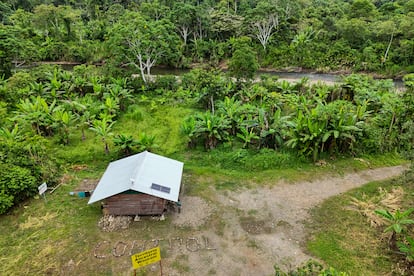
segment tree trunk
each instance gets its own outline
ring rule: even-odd
[[[210,103],[213,116],[215,112],[214,103],[214,99],[213,95],[211,95],[210,99]]]
[[[109,154],[109,146],[107,142],[105,141],[107,140],[104,140],[105,148],[105,154]]]

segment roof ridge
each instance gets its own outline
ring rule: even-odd
[[[146,156],[147,158],[148,151],[145,150],[145,151],[140,154],[143,154],[141,166],[137,166],[136,168],[133,172],[130,178],[131,182],[129,183],[131,184],[130,187],[132,189],[137,179],[139,179],[143,169],[145,161],[146,161]]]

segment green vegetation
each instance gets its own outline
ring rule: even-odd
[[[66,61],[84,63],[104,63],[109,70],[119,70],[119,65],[136,69],[144,82],[148,82],[151,69],[156,65],[165,65],[177,68],[187,68],[197,64],[215,66],[230,59],[229,67],[236,78],[249,77],[259,61],[260,67],[281,68],[302,68],[323,71],[345,70],[349,72],[376,72],[394,77],[413,72],[413,6],[412,1],[401,0],[391,1],[369,0],[355,0],[351,1],[331,0],[281,1],[273,0],[205,1],[92,1],[23,1],[4,0],[0,8],[0,75],[11,76],[12,64],[17,67],[34,61]],[[251,40],[241,48],[234,42],[246,38]],[[236,64],[247,71],[234,68]]]
[[[113,234],[98,231],[96,223],[101,214],[98,205],[86,206],[84,201],[66,196],[85,178],[98,179],[110,161],[145,150],[156,152],[185,162],[184,182],[187,194],[211,198],[213,190],[237,191],[241,186],[248,188],[275,184],[278,180],[295,181],[368,168],[405,163],[414,147],[414,31],[414,0],[378,1],[374,0],[236,1],[8,1],[0,2],[0,172],[0,263],[0,274],[60,274],[69,271],[74,259],[90,263],[96,241],[113,239]],[[333,268],[325,269],[314,263],[287,275],[301,275],[309,270],[324,275],[339,274],[335,269],[353,274],[375,275],[383,273],[388,267],[405,269],[414,259],[413,221],[407,195],[395,209],[382,203],[377,189],[381,184],[390,194],[395,182],[375,183],[349,193],[353,199],[343,196],[328,200],[315,214],[315,237],[308,243],[309,250]],[[292,83],[264,75],[253,80],[258,68],[351,72],[336,85],[314,84],[307,79]],[[384,219],[377,228],[370,227],[359,213],[342,208],[353,202],[359,206],[366,201],[366,196],[375,198],[372,211]],[[107,267],[96,262],[86,268],[85,274],[118,274],[125,263],[110,260]],[[150,70],[159,65],[171,68],[196,68],[180,76],[153,76]],[[392,80],[377,80],[358,71],[403,78],[405,91],[396,91]],[[43,182],[58,189],[44,202],[38,198],[37,187]],[[136,234],[149,239],[152,234],[143,224],[126,233],[126,237],[133,241]],[[52,62],[80,64],[68,71],[58,66],[44,65],[23,69],[26,64]],[[172,265],[182,273],[190,271],[189,260],[177,258]],[[225,221],[216,217],[211,221],[216,232],[224,235]],[[412,194],[412,179],[404,178],[399,185],[404,187],[406,195]],[[155,225],[158,234],[167,234],[168,220]],[[391,233],[390,243],[381,243],[378,237],[384,233]],[[227,74],[217,68],[228,68]],[[277,275],[285,275],[277,267]],[[177,229],[184,234],[187,229]]]
[[[5,114],[0,134],[4,164],[16,168],[29,169],[18,184],[3,184],[2,195],[3,211],[36,192],[33,183],[47,181],[52,187],[63,172],[57,168],[80,163],[100,166],[116,157],[129,155],[139,151],[148,150],[177,157],[186,161],[188,168],[199,173],[217,171],[222,174],[241,179],[245,176],[245,171],[289,170],[310,167],[309,161],[332,158],[339,160],[346,157],[392,153],[404,153],[410,151],[414,135],[412,130],[413,100],[410,85],[405,92],[397,94],[388,81],[376,81],[366,76],[352,75],[345,77],[343,86],[312,85],[304,79],[295,85],[263,76],[259,82],[235,81],[219,71],[193,70],[183,76],[179,83],[176,78],[163,77],[151,82],[123,77],[105,77],[93,66],[75,66],[74,71],[65,71],[58,67],[39,67],[28,72],[20,71],[1,84],[1,97]],[[25,185],[24,178],[30,179]]]
[[[411,103],[410,91],[396,95],[387,83],[356,75],[350,76],[342,87],[308,84],[305,80],[296,84],[290,84],[267,78],[255,83],[243,82],[241,87],[218,71],[194,70],[183,76],[179,84],[175,78],[164,77],[148,84],[136,79],[121,77],[103,77],[94,66],[80,66],[71,71],[47,66],[17,73],[1,84],[1,100],[5,110],[0,134],[1,166],[9,173],[1,175],[1,230],[3,234],[1,240],[2,256],[3,270],[6,274],[17,271],[17,263],[28,263],[20,271],[24,274],[30,266],[30,273],[57,272],[70,263],[71,257],[88,262],[94,257],[90,254],[99,240],[112,240],[111,233],[100,232],[95,225],[101,215],[99,206],[86,206],[85,202],[68,196],[81,180],[99,178],[109,162],[125,155],[148,149],[181,160],[185,162],[184,186],[188,195],[203,195],[207,200],[213,196],[211,187],[221,190],[234,190],[261,185],[272,185],[281,179],[289,181],[312,179],[320,175],[344,173],[353,170],[404,163],[401,153],[409,150],[412,139],[410,129],[402,127],[412,113],[403,108]],[[51,187],[61,183],[56,192],[47,197],[47,203],[33,197],[37,193],[36,186],[45,181]],[[87,272],[110,273],[107,267],[94,262]],[[155,226],[158,234],[168,232],[168,221]],[[221,220],[212,220],[217,233],[222,233],[225,226]],[[410,256],[410,241],[408,237],[399,247]],[[47,256],[58,253],[64,257],[43,263]],[[188,270],[187,265],[180,261],[175,264],[177,269]],[[310,134],[312,124],[318,124],[317,134]],[[113,262],[114,271],[127,264]],[[28,259],[33,251],[41,252],[37,258]],[[135,231],[142,231],[135,228],[126,238],[133,240]],[[381,139],[373,139],[377,133],[386,133]],[[333,264],[335,268],[346,271],[346,267]],[[152,231],[139,233],[149,238]],[[39,240],[45,241],[49,246],[40,246]],[[312,160],[316,156],[319,166],[315,166]],[[336,247],[335,254],[344,250]],[[328,262],[333,253],[324,259]],[[298,139],[293,147],[292,139]]]
[[[312,223],[307,226],[310,230],[308,248],[315,256],[325,261],[325,263],[341,271],[345,271],[352,275],[378,275],[386,272],[390,272],[399,275],[411,275],[413,254],[412,247],[413,224],[412,216],[411,199],[413,191],[413,180],[412,176],[413,168],[411,168],[402,178],[383,182],[375,182],[363,187],[329,199],[312,211]],[[397,210],[392,212],[387,210]],[[398,211],[402,209],[407,211]]]

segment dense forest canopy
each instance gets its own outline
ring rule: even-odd
[[[195,63],[207,63],[214,66],[230,58],[234,52],[232,40],[242,37],[251,37],[250,45],[257,56],[261,67],[283,68],[290,67],[315,69],[321,71],[341,70],[382,72],[391,75],[401,75],[414,71],[414,0],[348,0],[293,0],[172,1],[29,1],[8,0],[0,2],[0,67],[2,74],[10,75],[11,61],[17,65],[34,61],[69,61],[85,63],[104,63],[116,66],[130,64],[141,70],[141,74],[149,73],[152,66],[161,64],[179,68],[188,67]]]

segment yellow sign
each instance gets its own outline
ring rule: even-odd
[[[154,248],[153,248],[136,254],[131,256],[133,267],[135,269],[154,263],[161,260],[160,248],[159,246]]]

